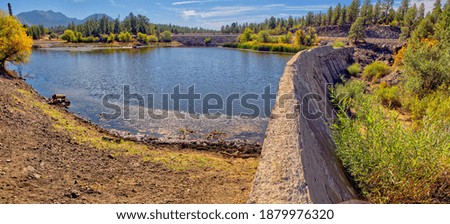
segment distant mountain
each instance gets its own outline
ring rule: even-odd
[[[23,24],[32,25],[44,25],[45,27],[49,27],[63,25],[67,25],[72,22],[76,24],[80,24],[88,20],[93,19],[99,19],[108,15],[104,14],[94,14],[82,20],[75,18],[70,18],[63,14],[59,12],[54,12],[50,10],[49,11],[45,11],[33,10],[35,11],[25,12],[16,15]],[[112,18],[108,16],[108,18]]]
[[[66,25],[72,22],[76,23],[77,24],[81,23],[81,21],[75,18],[70,18],[61,13],[57,12],[49,11],[41,11],[35,10],[33,11],[20,13],[20,14],[16,15],[23,24],[32,25],[43,25],[47,27],[62,25]]]
[[[83,23],[87,21],[88,20],[98,20],[104,17],[105,16],[109,18],[111,20],[113,20],[113,18],[105,14],[97,13],[98,14],[94,14],[90,16],[89,16],[82,20]]]

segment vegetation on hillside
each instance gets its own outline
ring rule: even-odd
[[[316,31],[311,27],[307,32],[300,30],[297,31],[294,36],[290,32],[284,35],[275,36],[271,36],[268,31],[263,30],[256,34],[250,29],[246,29],[243,34],[239,35],[239,43],[234,43],[226,44],[223,46],[228,47],[246,49],[261,51],[280,52],[291,53],[295,53],[305,49],[312,46],[316,43],[317,39]]]
[[[420,5],[410,5],[411,0],[402,0],[400,7],[396,11],[394,8],[394,0],[380,0],[376,1],[366,0],[362,1],[358,0],[353,0],[349,6],[339,4],[334,7],[330,6],[327,12],[317,12],[319,13],[308,12],[305,16],[299,17],[277,18],[271,17],[260,23],[246,23],[240,24],[236,22],[222,27],[221,30],[222,33],[241,33],[248,28],[257,33],[262,30],[268,30],[271,35],[278,35],[302,28],[310,27],[329,26],[351,26],[358,18],[362,18],[364,25],[389,25],[402,28],[404,27],[406,33],[413,30],[420,20],[425,17],[425,6],[422,2]],[[438,13],[438,11],[433,11],[432,14]]]
[[[393,69],[383,62],[375,62],[365,68],[361,79],[353,79],[336,87],[333,95],[336,106],[340,109],[337,123],[333,127],[334,139],[337,146],[337,152],[344,165],[355,180],[364,197],[375,203],[450,203],[450,74],[448,67],[450,60],[450,1],[446,3],[443,11],[438,0],[435,9],[424,18],[411,33],[407,45],[397,53]],[[385,82],[380,82],[380,78],[390,73],[390,70],[399,70],[402,74],[398,84],[390,85]],[[348,71],[354,73],[358,70],[350,67]]]
[[[406,40],[425,17],[425,5],[422,3],[419,7],[415,4],[410,6],[410,0],[403,0],[399,8],[394,10],[394,0],[377,0],[374,5],[370,0],[361,1],[359,0],[353,0],[349,6],[339,4],[335,7],[330,7],[326,13],[321,12],[317,13],[310,12],[304,16],[295,18],[291,16],[287,18],[278,18],[272,17],[266,20],[262,23],[246,23],[240,24],[236,22],[221,28],[221,33],[241,33],[239,40],[240,44],[248,46],[247,42],[252,42],[252,47],[257,49],[261,48],[257,43],[281,43],[285,44],[293,42],[293,35],[296,39],[294,45],[299,46],[308,47],[314,44],[314,40],[313,35],[304,33],[310,33],[311,27],[330,26],[336,26],[341,27],[345,26],[350,27],[349,34],[349,40],[354,43],[360,42],[364,42],[365,36],[365,30],[368,25],[386,25],[401,28],[401,37]],[[439,15],[441,4],[437,2],[434,10],[428,14],[429,18],[436,20]],[[299,37],[305,37],[309,35],[311,37],[310,41],[302,39],[302,44],[298,42]],[[234,45],[239,47],[239,43]]]

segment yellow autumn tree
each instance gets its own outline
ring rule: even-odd
[[[33,42],[31,37],[27,36],[26,30],[21,23],[15,16],[11,16],[0,10],[0,72],[6,72],[5,66],[6,62],[19,63],[23,63],[27,62],[32,50],[32,46]]]

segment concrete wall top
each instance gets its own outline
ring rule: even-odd
[[[357,194],[348,180],[340,163],[335,155],[335,147],[331,137],[330,125],[333,119],[332,107],[327,95],[327,88],[338,81],[340,77],[353,62],[353,48],[343,48],[337,49],[327,46],[300,52],[293,57],[287,64],[283,75],[280,81],[277,98],[267,130],[260,161],[249,203],[267,203],[271,204],[278,203],[284,204],[289,203],[317,203],[322,204],[339,203],[352,199],[357,198]]]

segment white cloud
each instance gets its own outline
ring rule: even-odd
[[[257,22],[262,20],[271,16],[282,17],[288,17],[289,15],[296,16],[303,16],[308,11],[321,11],[326,10],[331,6],[326,4],[314,5],[298,5],[276,4],[268,4],[264,5],[240,6],[219,6],[208,8],[204,8],[188,7],[183,9],[177,8],[168,9],[179,13],[184,20],[194,22],[206,28],[218,29],[220,26],[228,24],[231,22]]]
[[[316,6],[288,6],[284,4],[268,4],[270,5],[252,6],[219,6],[204,10],[198,10],[192,9],[182,10],[181,13],[182,17],[187,18],[194,17],[205,18],[222,17],[231,16],[260,11],[268,11],[276,9],[284,11],[294,10],[298,11],[309,10],[307,11],[314,10],[322,10],[328,8],[329,6],[322,5]]]
[[[279,11],[319,11],[327,9],[331,6],[329,5],[312,5],[298,6],[294,6],[283,4],[267,4],[269,5],[251,6],[229,6],[223,7],[219,6],[208,9],[202,10],[191,9],[187,9],[179,11],[182,17],[186,19],[193,17],[202,18],[207,18],[222,17],[231,16],[260,11],[278,10]]]
[[[286,6],[285,8],[286,10],[295,11],[319,11],[327,9],[332,5],[307,5],[305,6]]]
[[[174,5],[181,5],[192,4],[201,3],[205,3],[216,2],[213,0],[206,0],[202,1],[196,0],[192,0],[194,1],[185,1],[175,2],[171,4]]]
[[[423,3],[424,3],[426,12],[432,11],[432,10],[434,7],[435,0],[412,0],[410,5],[417,4],[417,7],[421,6],[419,5]]]
[[[185,18],[194,17],[207,18],[216,17],[220,17],[236,15],[248,12],[260,10],[259,9],[258,7],[247,7],[243,6],[245,7],[215,7],[205,11],[187,10],[183,10],[181,15]]]
[[[115,0],[109,0],[111,6],[118,7],[124,7],[126,6],[122,4],[118,4]]]

